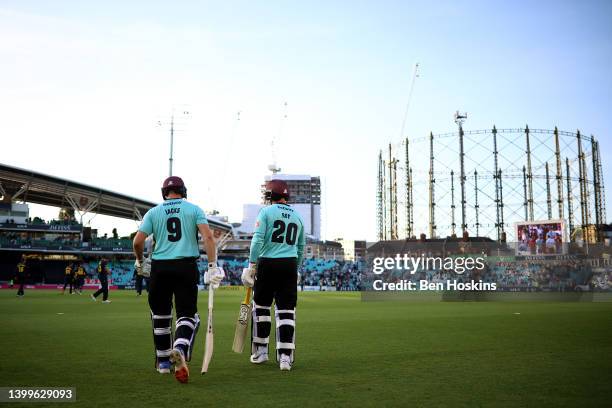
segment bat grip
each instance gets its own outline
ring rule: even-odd
[[[212,287],[212,285],[209,285],[208,302],[208,308],[211,309],[213,308],[213,304],[214,290]]]

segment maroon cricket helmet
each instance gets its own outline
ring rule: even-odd
[[[181,195],[185,199],[187,196],[187,190],[185,185],[183,181],[180,177],[176,176],[170,176],[164,180],[162,188],[161,187],[162,196],[165,200],[168,195],[171,191]]]
[[[289,200],[290,195],[289,194],[289,189],[287,184],[284,180],[272,179],[274,180],[267,181],[265,185],[265,195],[266,199],[273,201],[278,201],[283,198]]]

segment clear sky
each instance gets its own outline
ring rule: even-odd
[[[579,129],[600,139],[606,184],[611,189],[612,117],[612,1],[398,1],[293,2],[285,1],[203,2],[107,1],[101,2],[0,0],[0,162],[63,177],[147,199],[158,201],[160,184],[168,171],[168,128],[155,126],[159,119],[166,124],[173,105],[187,104],[191,115],[181,120],[175,146],[175,174],[186,179],[190,199],[208,210],[215,208],[240,222],[243,203],[259,201],[259,187],[271,158],[270,141],[279,132],[283,101],[288,103],[288,114],[278,145],[278,163],[285,173],[321,175],[323,185],[323,231],[326,238],[375,238],[375,203],[377,151],[390,140],[400,140],[400,129],[414,62],[420,62],[421,74],[416,83],[405,133],[416,136],[455,130],[452,115],[457,108],[470,113],[465,128],[516,127]],[[113,221],[97,216],[91,224],[109,232]],[[115,222],[125,235],[135,229],[134,222]]]

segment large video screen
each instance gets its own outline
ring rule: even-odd
[[[564,236],[565,229],[563,220],[543,220],[541,221],[536,221],[516,223],[516,233],[517,241],[516,254],[520,256],[551,255],[557,255],[565,253]]]

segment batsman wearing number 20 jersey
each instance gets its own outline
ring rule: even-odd
[[[195,338],[200,321],[197,309],[199,271],[196,263],[200,256],[198,232],[203,236],[209,263],[205,282],[217,288],[223,277],[223,271],[216,264],[216,249],[213,236],[204,213],[200,207],[186,201],[186,188],[181,178],[172,175],[164,181],[162,189],[163,202],[147,212],[134,239],[134,248],[137,273],[142,274],[144,243],[147,236],[153,235],[155,242],[152,258],[148,298],[153,328],[153,338],[156,351],[156,368],[161,374],[169,373],[173,365],[176,379],[184,383],[188,382],[189,372],[187,363],[191,358]],[[172,338],[172,320],[173,298],[176,311],[176,322],[173,343]]]
[[[297,299],[297,270],[302,260],[305,240],[303,222],[300,216],[288,203],[289,193],[287,184],[281,180],[272,180],[266,183],[266,197],[272,203],[261,210],[258,216],[250,250],[250,267],[243,272],[243,284],[254,287],[251,362],[257,364],[268,361],[268,346],[271,329],[271,305],[275,301],[276,345],[277,359],[281,370],[290,370],[294,359],[295,341],[295,311]]]

